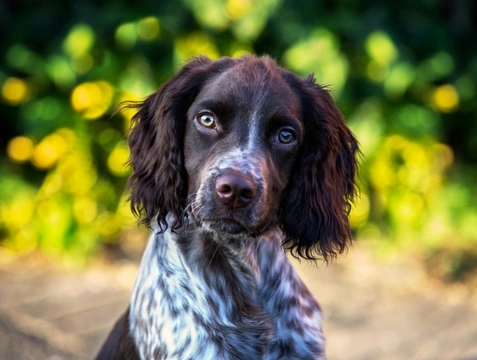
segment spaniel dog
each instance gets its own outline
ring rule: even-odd
[[[329,260],[346,249],[351,240],[348,216],[355,191],[358,144],[328,92],[316,83],[312,75],[303,79],[280,67],[268,57],[247,56],[239,59],[224,58],[214,61],[204,57],[195,58],[156,92],[140,103],[129,105],[137,109],[129,139],[132,173],[129,184],[131,208],[152,230],[133,290],[129,307],[117,323],[101,349],[97,359],[246,359],[325,359],[321,309],[288,260],[286,251],[297,257]]]

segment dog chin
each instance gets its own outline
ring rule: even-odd
[[[239,222],[232,220],[205,220],[203,221],[199,221],[197,225],[207,231],[212,233],[225,235],[232,236],[250,238],[255,238],[263,235],[269,231],[272,226],[269,224],[266,226],[252,227],[254,226],[246,226]]]
[[[250,233],[245,226],[238,222],[230,220],[220,220],[216,221],[210,220],[205,221],[200,221],[199,225],[206,230],[216,233],[221,233],[233,235],[242,235]]]

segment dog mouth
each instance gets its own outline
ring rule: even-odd
[[[196,214],[192,213],[196,226],[200,227],[209,231],[216,233],[221,233],[231,235],[245,235],[254,237],[261,233],[260,227],[245,224],[244,222],[234,218],[230,217],[220,216],[222,217],[206,217],[202,218],[197,216]]]
[[[205,219],[197,220],[199,226],[214,232],[232,234],[234,235],[239,234],[254,234],[247,227],[240,222],[236,220],[227,218],[223,218],[221,219]]]
[[[253,216],[248,212],[218,211],[218,209],[211,210],[200,206],[198,203],[193,202],[189,213],[195,221],[196,226],[215,233],[221,233],[229,235],[242,235],[255,237],[263,233],[272,226],[272,221],[264,219],[260,221],[253,221]],[[199,212],[198,209],[202,209]]]
[[[229,218],[215,218],[213,219],[209,218],[199,219],[195,218],[196,223],[196,227],[197,226],[214,233],[227,235],[240,236],[250,237],[255,238],[267,232],[271,228],[273,227],[274,222],[270,221],[260,224],[254,226],[245,224],[242,222],[235,219]]]

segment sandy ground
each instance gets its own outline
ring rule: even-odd
[[[319,301],[325,313],[325,329],[328,358],[332,360],[374,359],[459,360],[477,359],[477,298],[463,286],[446,286],[430,281],[418,265],[411,262],[379,263],[365,247],[355,247],[347,256],[328,266],[311,266],[308,262],[295,263],[302,277]],[[129,294],[137,269],[138,260],[124,259],[107,264],[95,264],[80,272],[65,271],[35,256],[19,260],[10,260],[0,252],[0,359],[52,359],[92,359],[114,322],[127,305]]]

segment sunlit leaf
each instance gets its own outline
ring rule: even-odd
[[[125,50],[129,50],[133,48],[137,41],[138,37],[136,28],[136,24],[132,23],[126,23],[121,25],[116,29],[115,38],[117,44],[121,48]]]
[[[220,56],[217,48],[213,41],[209,36],[204,33],[192,33],[185,37],[180,38],[176,40],[175,53],[177,58],[176,63],[181,66],[188,61],[193,57],[201,55],[205,55],[212,59],[216,59]]]
[[[348,62],[345,56],[340,52],[338,42],[335,36],[329,31],[323,28],[319,28],[306,38],[298,42],[286,51],[284,55],[284,61],[289,68],[304,76],[314,73],[319,84],[324,85],[329,85],[333,92],[340,93],[347,79],[348,69]]]
[[[61,88],[65,89],[69,88],[74,85],[76,79],[76,75],[73,70],[69,60],[65,56],[53,55],[48,60],[46,64],[47,72],[50,78],[55,84]]]
[[[253,41],[261,34],[265,27],[269,18],[274,14],[281,4],[282,0],[263,0],[259,1],[249,0],[227,0],[227,9],[230,19],[233,20],[232,29],[235,36],[239,41]]]
[[[93,29],[89,25],[85,24],[76,24],[70,31],[66,37],[63,43],[63,49],[65,53],[71,56],[79,56],[89,52],[94,44],[95,40],[95,34]]]
[[[148,17],[139,21],[137,25],[137,32],[140,39],[144,41],[151,41],[157,38],[160,32],[160,25],[159,20],[155,17]]]
[[[375,61],[380,64],[388,65],[392,62],[397,59],[399,53],[396,46],[388,34],[383,31],[374,31],[367,37],[365,45],[366,50],[371,59]]]
[[[197,20],[203,27],[211,29],[222,30],[228,27],[229,23],[229,19],[227,13],[226,4],[226,0],[182,0],[185,5],[191,9],[194,15]]]

